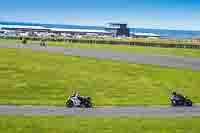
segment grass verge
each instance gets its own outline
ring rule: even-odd
[[[67,117],[61,116],[21,116],[1,116],[0,123],[0,129],[2,133],[59,133],[114,133],[199,133],[200,129],[199,122],[200,124],[200,117],[192,118],[168,118],[164,119],[160,118],[128,118],[126,117],[116,118],[86,117],[71,117],[65,116]]]

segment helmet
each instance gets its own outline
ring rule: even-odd
[[[176,95],[177,94],[174,90],[172,93],[172,95]]]
[[[75,91],[74,94],[74,96],[79,96],[80,95],[78,91]]]

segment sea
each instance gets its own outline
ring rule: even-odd
[[[170,39],[191,39],[191,38],[196,36],[200,36],[200,31],[196,31],[182,30],[175,30],[159,29],[155,29],[137,28],[130,28],[130,32],[148,33],[154,33],[164,37],[166,37]],[[30,26],[42,26],[50,28],[58,28],[75,29],[86,29],[99,30],[103,30],[104,28],[105,27],[97,26],[86,26],[76,25],[58,24],[41,24],[37,23],[19,22],[0,22],[0,25],[13,25]]]

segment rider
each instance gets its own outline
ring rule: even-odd
[[[44,38],[40,40],[40,44],[41,46],[45,46],[46,45],[45,40]]]
[[[83,99],[83,97],[79,95],[81,94],[78,92],[74,92],[72,96],[73,97],[77,97],[77,100],[78,98],[81,102]]]
[[[76,90],[72,95],[72,97],[77,97],[79,94]]]
[[[171,100],[177,100],[175,101],[184,100],[184,96],[180,95],[182,94],[177,94],[174,90],[174,92],[172,92],[172,95]]]
[[[178,101],[179,99],[176,93],[177,92],[172,92],[171,100],[175,100]]]

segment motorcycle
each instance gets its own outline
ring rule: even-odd
[[[40,43],[40,46],[43,47],[47,47],[47,45],[45,41],[43,39]]]
[[[93,107],[92,106],[91,98],[89,97],[84,97],[82,96],[78,97],[74,96],[70,96],[67,100],[65,104],[67,105],[65,106],[70,108],[74,107],[89,108]]]
[[[177,96],[172,96],[171,101],[171,105],[174,106],[192,106],[193,102],[192,104],[192,101],[185,96],[181,97]]]

